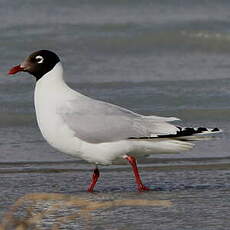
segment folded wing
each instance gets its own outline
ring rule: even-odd
[[[91,143],[95,143],[117,141],[131,138],[146,137],[154,137],[160,135],[176,134],[179,129],[175,126],[166,122],[168,121],[177,120],[177,118],[168,118],[156,116],[143,116],[118,106],[105,102],[92,99],[84,96],[70,101],[58,110],[58,112],[69,128],[74,131],[76,137]]]

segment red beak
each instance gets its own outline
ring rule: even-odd
[[[18,65],[14,67],[9,70],[8,74],[12,74],[10,75],[15,74],[18,72],[23,71],[24,71],[24,68],[19,65]]]

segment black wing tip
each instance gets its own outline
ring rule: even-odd
[[[148,138],[148,136],[146,137],[142,136],[144,137],[130,137],[127,139],[132,139],[136,140],[134,139],[138,140],[149,139],[153,139],[158,137],[159,136],[153,137],[149,136]]]
[[[159,135],[154,136],[150,136],[144,137],[146,136],[136,137],[130,137],[127,139],[132,140],[146,140],[158,138],[175,138],[180,137],[191,136],[195,134],[198,134],[206,132],[221,132],[221,129],[217,128],[209,129],[205,127],[194,128],[188,127],[184,128],[180,127],[176,127],[180,130],[175,134]]]

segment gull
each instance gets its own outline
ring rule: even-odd
[[[146,116],[131,111],[122,107],[102,101],[93,99],[78,92],[70,88],[66,83],[64,77],[62,64],[58,56],[54,52],[47,50],[40,50],[31,54],[20,64],[10,69],[9,74],[15,74],[20,71],[27,72],[36,78],[36,84],[34,94],[34,100],[37,122],[41,132],[46,141],[53,147],[62,152],[82,159],[95,165],[88,191],[92,193],[100,175],[98,165],[109,165],[113,163],[118,159],[126,159],[131,165],[133,170],[138,191],[145,191],[150,190],[142,182],[137,166],[136,157],[140,157],[146,155],[160,153],[175,153],[185,151],[191,149],[194,144],[187,141],[193,136],[220,132],[219,128],[209,129],[201,127],[197,128],[182,128],[169,123],[179,119],[174,117]]]

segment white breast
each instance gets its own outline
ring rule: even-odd
[[[61,118],[57,112],[60,107],[73,96],[72,90],[65,84],[62,78],[62,67],[59,62],[54,68],[40,79],[36,84],[35,90],[34,99],[37,121],[42,134],[49,144],[61,151],[66,153],[73,154],[77,154],[80,147],[80,141],[74,135],[73,131],[68,128]]]
[[[65,123],[60,115],[60,109],[64,108],[68,109],[68,102],[77,98],[84,96],[71,89],[64,82],[62,74],[63,71],[60,62],[54,68],[40,79],[36,84],[34,98],[37,121],[42,134],[49,144],[60,151],[69,154],[79,157],[93,163],[110,164],[112,160],[120,156],[129,151],[129,146],[126,142],[101,143],[95,144],[86,142],[76,137],[74,133]]]

